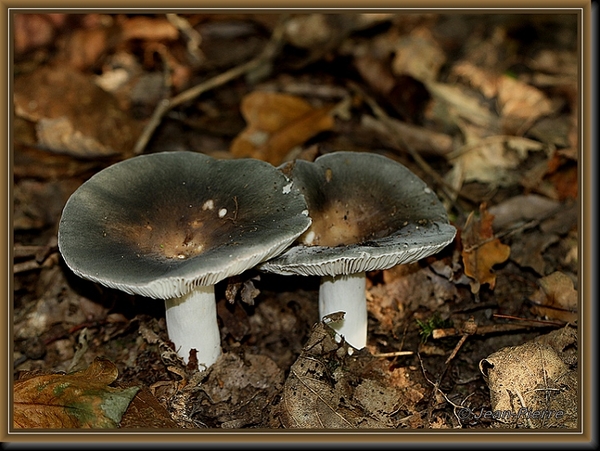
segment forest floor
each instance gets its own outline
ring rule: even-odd
[[[386,430],[535,428],[572,430],[578,426],[578,310],[579,262],[578,255],[579,63],[577,18],[575,14],[468,14],[399,12],[370,14],[36,14],[15,16],[13,157],[14,197],[13,361],[15,427],[73,428],[102,427],[161,429],[367,429]],[[454,242],[435,255],[414,263],[367,273],[368,346],[352,353],[318,317],[318,278],[267,274],[252,270],[215,286],[223,355],[205,372],[184,363],[169,346],[162,302],[109,289],[75,276],[65,265],[57,247],[58,223],[66,200],[87,178],[118,161],[164,150],[188,150],[223,159],[253,157],[277,165],[298,158],[310,160],[335,151],[374,152],[404,164],[436,191],[458,232]],[[245,281],[254,284],[253,303],[225,296]],[[98,402],[118,395],[126,400],[116,415],[107,415]],[[72,413],[77,402],[91,412],[85,419]],[[55,389],[39,399],[40,380]],[[78,392],[55,390],[67,380]],[[94,389],[95,397],[77,397]]]

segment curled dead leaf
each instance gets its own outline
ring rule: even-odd
[[[488,284],[491,290],[495,288],[496,276],[493,271],[493,266],[504,262],[510,257],[510,247],[501,243],[499,239],[495,238],[492,227],[494,216],[487,212],[486,203],[480,204],[480,218],[476,219],[473,211],[469,216],[463,229],[461,236],[463,249],[462,254],[465,273],[468,277],[472,278],[471,289],[472,293],[478,293],[482,284]]]

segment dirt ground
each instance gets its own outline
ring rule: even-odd
[[[196,14],[26,14],[14,16],[13,220],[13,332],[14,426],[18,428],[223,429],[336,429],[416,430],[429,429],[574,429],[578,427],[578,245],[579,71],[578,23],[576,14],[475,14],[427,13],[327,14]],[[406,165],[436,192],[458,233],[454,241],[440,252],[417,262],[367,273],[368,345],[359,352],[336,340],[330,327],[318,319],[319,278],[268,274],[252,269],[215,285],[223,356],[205,372],[183,362],[173,351],[166,332],[164,303],[101,286],[72,274],[57,248],[57,232],[63,206],[74,191],[94,174],[119,161],[165,150],[187,150],[222,159],[252,157],[277,165],[297,158],[306,160],[337,151],[374,152]],[[110,414],[101,406],[116,401]]]

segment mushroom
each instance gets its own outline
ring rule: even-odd
[[[454,240],[456,229],[450,225],[445,209],[433,191],[419,178],[402,164],[378,154],[351,152],[335,152],[318,157],[313,163],[297,159],[279,167],[305,195],[312,223],[292,247],[280,255],[259,265],[262,271],[286,275],[320,276],[319,301],[319,312],[321,319],[330,313],[345,312],[343,319],[331,325],[349,344],[358,349],[365,347],[367,342],[366,272],[385,269],[401,264],[411,263],[435,253]]]
[[[115,164],[97,173],[79,187],[68,200],[63,210],[58,231],[58,245],[66,265],[78,276],[127,293],[165,300],[167,331],[179,355],[187,363],[191,349],[196,349],[199,366],[211,367],[221,353],[214,289],[216,283],[230,276],[237,275],[282,252],[311,224],[306,203],[301,193],[285,175],[268,163],[252,159],[218,160],[203,154],[184,151],[173,151],[138,156]]]

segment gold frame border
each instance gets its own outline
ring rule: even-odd
[[[592,274],[593,259],[591,241],[593,215],[592,194],[593,175],[592,154],[592,99],[591,92],[592,76],[592,1],[528,1],[525,6],[522,1],[512,0],[489,3],[485,7],[464,1],[450,6],[447,1],[381,1],[367,7],[351,1],[329,1],[325,7],[321,1],[309,0],[287,3],[285,7],[271,2],[223,1],[180,2],[167,8],[147,3],[143,8],[130,1],[126,7],[122,2],[104,0],[91,7],[74,6],[71,2],[57,2],[50,5],[45,2],[0,0],[0,17],[7,31],[1,35],[2,49],[7,50],[1,64],[7,64],[6,70],[1,72],[3,87],[0,96],[1,104],[6,106],[6,121],[2,121],[1,134],[7,145],[6,157],[1,162],[2,171],[6,176],[6,183],[1,185],[3,211],[6,211],[6,221],[1,225],[2,235],[7,239],[0,241],[1,254],[6,256],[6,267],[2,274],[2,286],[6,288],[6,308],[1,311],[5,332],[1,337],[1,363],[8,366],[0,375],[1,384],[0,399],[0,442],[43,444],[47,447],[60,442],[121,442],[129,445],[172,442],[185,443],[245,443],[245,448],[261,442],[274,443],[304,442],[335,443],[441,443],[450,446],[455,444],[513,442],[532,444],[565,443],[591,444],[597,441],[591,428],[597,408],[591,404],[595,401],[592,375],[595,363],[592,350],[593,337]],[[103,9],[125,11],[197,10],[207,8],[220,12],[297,10],[301,11],[314,10],[336,12],[347,10],[402,9],[493,12],[498,11],[539,12],[559,10],[576,10],[580,17],[581,68],[580,79],[580,132],[579,190],[580,196],[579,254],[579,290],[581,302],[580,321],[580,340],[586,346],[579,345],[581,379],[580,430],[576,432],[561,432],[511,431],[493,432],[464,430],[456,431],[389,431],[382,432],[360,431],[250,431],[179,431],[175,432],[146,430],[137,432],[109,431],[60,431],[22,432],[11,429],[10,403],[12,382],[12,331],[11,327],[12,297],[12,250],[13,242],[11,217],[12,207],[12,152],[10,126],[12,107],[10,102],[12,46],[9,40],[10,26],[9,19],[14,10],[23,10],[51,12],[66,9],[75,12]]]

